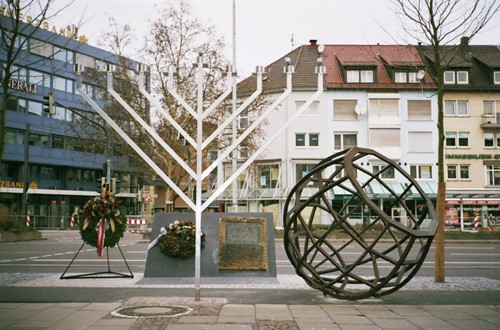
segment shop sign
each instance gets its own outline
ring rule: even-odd
[[[472,199],[465,200],[465,199],[461,201],[460,199],[447,199],[446,201],[445,199],[445,204],[454,204],[473,205],[496,205],[500,204],[500,199],[498,200],[470,200]]]
[[[28,82],[13,79],[9,79],[8,83],[8,87],[12,89],[18,90],[34,94],[36,94],[36,85],[34,84],[26,83]],[[3,82],[0,82],[0,84],[4,85],[3,84]]]
[[[23,188],[24,186],[24,182],[20,181],[16,181],[0,180],[0,188]],[[29,189],[38,189],[38,184],[34,182],[31,182],[29,185]]]
[[[500,154],[446,154],[446,158],[451,159],[500,159]]]
[[[37,26],[44,29],[52,32],[69,38],[78,40],[83,43],[87,43],[89,39],[82,35],[78,36],[78,29],[73,25],[71,25],[66,28],[59,28],[56,26],[51,24],[47,21],[40,22],[40,20],[32,17],[33,16],[26,16],[25,22],[32,25]],[[6,16],[14,17],[18,14],[7,7],[0,6],[0,14]],[[19,13],[20,18],[23,19],[24,13]]]

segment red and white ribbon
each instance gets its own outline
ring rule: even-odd
[[[74,226],[74,220],[75,220],[73,215],[72,214],[70,224],[70,228],[73,228]]]
[[[29,227],[30,225],[30,215],[27,215],[26,220],[26,226]]]
[[[105,219],[101,219],[98,224],[98,228],[97,245],[97,254],[100,258],[102,256],[103,252],[104,243],[105,237],[106,224],[106,220]]]

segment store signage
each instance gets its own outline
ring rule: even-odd
[[[454,204],[473,205],[500,205],[500,199],[496,200],[497,199],[479,200],[481,199],[468,200],[462,199],[464,200],[456,199],[447,199],[444,204]]]
[[[500,159],[500,154],[446,154],[446,158],[453,159]]]
[[[40,20],[32,17],[33,16],[27,16],[25,21],[29,24],[33,25],[63,36],[80,41],[80,42],[87,43],[89,39],[82,35],[78,36],[78,30],[75,25],[70,25],[66,28],[58,28],[57,26],[53,25],[46,21],[40,22]],[[6,16],[14,17],[18,14],[9,8],[0,6],[0,14]],[[23,15],[21,12],[20,15],[21,20],[23,19]]]
[[[9,88],[18,90],[34,94],[36,94],[36,85],[34,84],[26,83],[28,82],[13,79],[9,79],[8,86]],[[3,86],[3,82],[1,82]]]
[[[0,180],[0,188],[23,188],[24,186],[24,182],[18,181],[12,181]],[[29,185],[29,189],[36,189],[38,188],[38,184],[34,182],[31,182]]]

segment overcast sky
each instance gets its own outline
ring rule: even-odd
[[[416,43],[412,40],[406,40],[401,36],[400,29],[389,0],[236,0],[236,58],[238,75],[245,77],[252,73],[256,65],[267,66],[297,46],[308,43],[310,39],[317,39],[319,44],[387,44],[396,42],[380,26],[384,26],[399,43]],[[89,44],[96,45],[99,36],[106,27],[107,17],[114,17],[119,24],[128,24],[134,29],[139,41],[148,32],[148,19],[156,16],[155,5],[164,8],[166,0],[78,0],[52,23],[63,26],[71,22],[78,23],[83,13],[83,22],[80,27],[80,33],[89,38]],[[202,23],[210,22],[225,38],[227,46],[226,54],[228,59],[232,60],[233,10],[233,0],[190,0],[194,16],[200,19]],[[500,44],[500,15],[497,15],[484,32],[476,36],[471,44],[484,44],[495,45]]]

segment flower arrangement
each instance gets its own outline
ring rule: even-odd
[[[80,233],[83,241],[88,244],[98,249],[98,255],[101,256],[103,247],[114,247],[120,240],[123,236],[126,228],[126,217],[120,211],[120,201],[111,196],[108,190],[105,189],[101,195],[89,200],[84,206],[81,212],[84,219],[80,224]]]
[[[172,223],[164,227],[166,231],[165,235],[160,236],[157,243],[161,251],[165,254],[171,257],[183,258],[187,258],[195,253],[196,239],[196,227],[194,223],[190,221],[181,221],[177,220]],[[202,231],[201,238],[201,247],[204,248],[205,236]]]

